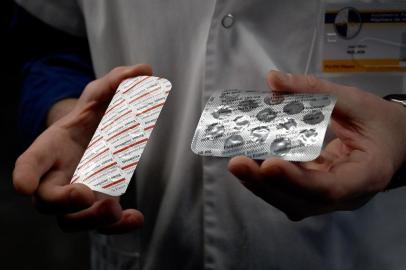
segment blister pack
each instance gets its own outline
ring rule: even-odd
[[[140,76],[123,81],[118,88],[94,134],[72,178],[71,183],[81,183],[86,185],[93,190],[114,196],[119,196],[125,192],[146,145],[160,113],[172,86],[168,80],[161,78],[149,76]]]
[[[292,161],[308,161],[316,159],[320,154],[325,134],[336,100],[335,96],[325,93],[273,94],[269,91],[230,90],[213,93],[205,107],[197,127],[191,146],[193,152],[199,155],[206,156],[228,157],[243,155],[258,160],[274,157]]]

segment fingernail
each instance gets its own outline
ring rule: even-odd
[[[126,217],[126,221],[131,224],[136,224],[136,226],[142,226],[142,225],[144,222],[144,217],[141,215],[129,215]]]

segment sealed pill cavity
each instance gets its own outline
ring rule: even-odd
[[[317,142],[317,138],[318,134],[316,130],[314,129],[307,129],[300,131],[299,138],[299,140],[305,145],[311,145]]]
[[[241,147],[244,145],[244,140],[242,136],[240,135],[233,135],[229,137],[225,140],[224,147],[224,149],[231,149]]]
[[[220,137],[224,135],[225,129],[223,125],[219,123],[215,123],[208,125],[208,126],[205,131],[206,137],[207,139],[212,140]]]
[[[298,126],[297,125],[297,124],[295,120],[291,118],[287,118],[283,119],[277,126],[277,129],[281,129],[290,130]]]
[[[270,130],[268,127],[264,126],[259,126],[257,127],[252,129],[250,136],[250,140],[255,143],[264,143],[267,138],[269,134]]]
[[[322,112],[320,111],[312,111],[305,115],[304,114],[303,121],[306,123],[311,125],[315,125],[320,123],[324,120],[324,116]]]
[[[255,159],[263,159],[274,157],[294,161],[309,161],[317,158],[320,153],[329,120],[337,99],[332,95],[324,93],[278,94],[273,94],[267,91],[237,90],[233,89],[215,92],[209,99],[197,125],[191,146],[193,153],[206,156],[228,157],[243,155]]]
[[[291,148],[291,143],[290,139],[286,138],[277,138],[271,143],[270,148],[270,150],[273,155],[278,156],[282,156],[289,152]]]
[[[217,119],[223,119],[231,115],[232,111],[230,107],[226,105],[221,105],[212,113],[213,117]]]
[[[248,127],[250,123],[250,118],[246,115],[240,115],[236,117],[235,117],[233,121],[234,121],[235,125],[234,129],[239,130],[243,129]]]
[[[311,106],[316,108],[320,107],[324,107],[330,104],[331,101],[329,97],[325,96],[321,96],[319,97],[314,97],[311,101],[310,99],[310,104]]]
[[[270,122],[276,118],[277,114],[275,111],[270,108],[266,108],[262,110],[256,115],[256,116],[259,121],[264,122]]]
[[[293,101],[284,106],[283,111],[288,114],[290,115],[297,114],[303,111],[304,107],[303,103],[302,103],[299,101]]]

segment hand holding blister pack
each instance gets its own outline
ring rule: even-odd
[[[123,81],[118,88],[94,134],[72,178],[71,183],[80,183],[84,184],[93,190],[113,196],[119,196],[125,192],[150,136],[172,86],[168,80],[162,78],[147,76],[140,76]]]
[[[269,91],[263,91],[225,90],[212,95],[206,105],[199,122],[191,145],[192,151],[200,155],[207,156],[230,157],[242,155],[255,159],[264,159],[274,157],[292,161],[310,161],[315,159],[320,155],[326,131],[336,100],[335,96],[326,93],[292,94],[273,94]]]

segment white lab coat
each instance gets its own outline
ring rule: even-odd
[[[155,74],[169,79],[173,84],[173,89],[135,174],[137,206],[145,215],[146,221],[143,229],[132,234],[117,236],[92,235],[92,259],[94,269],[327,269],[406,269],[406,222],[405,191],[401,189],[378,195],[364,207],[352,212],[340,212],[309,218],[299,222],[291,222],[282,213],[248,191],[227,170],[227,159],[215,158],[202,158],[192,153],[190,146],[193,134],[204,105],[213,91],[229,88],[248,89],[267,89],[266,74],[271,68],[293,73],[318,73],[320,49],[318,26],[320,1],[310,0],[138,0],[17,0],[21,5],[47,23],[75,35],[86,35],[89,40],[95,72],[100,77],[115,66],[145,63],[152,65]],[[364,74],[349,75],[343,74],[330,78],[338,82],[357,86],[380,95],[386,92],[403,92],[403,76],[395,74],[372,75]],[[230,13],[234,19],[228,28],[223,26],[222,18]]]

